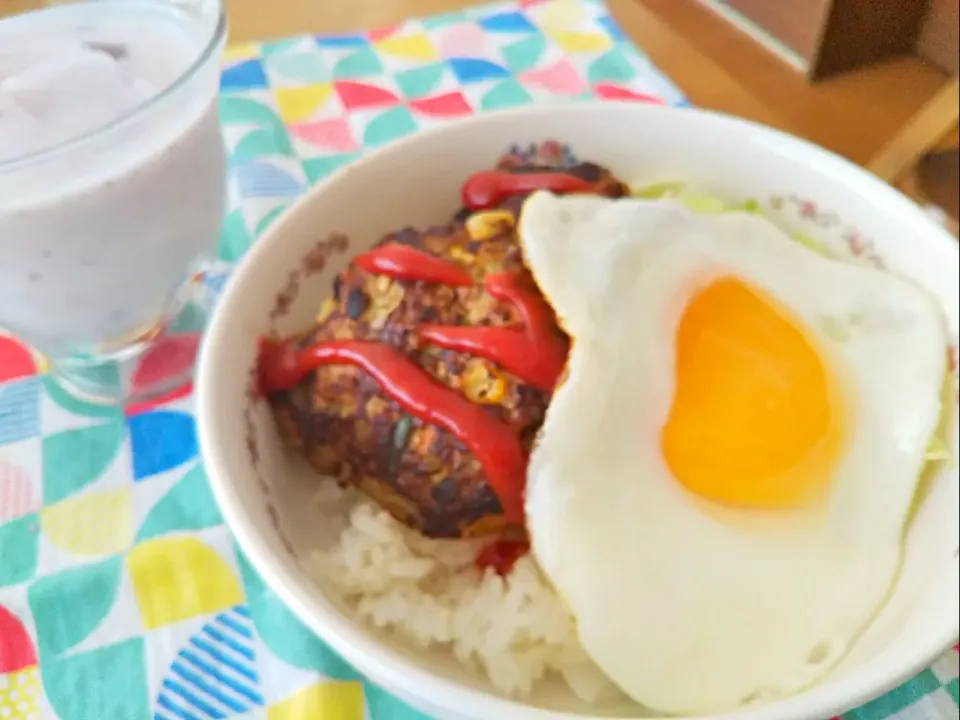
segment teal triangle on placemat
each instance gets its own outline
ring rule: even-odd
[[[173,334],[184,335],[202,332],[206,324],[207,318],[207,314],[205,310],[194,302],[189,302],[182,309],[167,329],[168,333]]]
[[[212,494],[202,465],[196,464],[155,504],[137,531],[136,543],[171,533],[196,531],[221,525],[223,520]]]
[[[931,669],[926,669],[915,677],[886,694],[859,708],[849,712],[844,716],[844,720],[877,720],[894,716],[931,693],[939,690],[941,683]]]
[[[96,629],[108,615],[120,590],[123,573],[123,557],[116,556],[93,564],[77,565],[37,580],[29,587],[28,600],[37,626],[37,645],[41,658],[45,662],[74,648]]]
[[[309,182],[313,184],[324,178],[335,170],[359,157],[360,153],[348,153],[344,154],[332,155],[303,160],[301,164]]]
[[[53,710],[61,720],[86,720],[114,718],[149,718],[146,641],[144,637],[136,637],[119,642],[64,656],[42,660],[43,688]]]
[[[275,155],[294,156],[294,151],[287,132],[282,127],[272,126],[253,129],[241,138],[230,153],[230,163],[234,165],[244,164],[265,155]]]
[[[448,68],[444,62],[435,62],[396,73],[394,77],[401,92],[405,98],[417,98],[430,94],[440,83]]]
[[[406,135],[417,129],[417,124],[409,109],[401,106],[387,110],[369,121],[364,131],[363,140],[365,146],[369,147],[381,145]]]
[[[431,16],[422,20],[421,23],[425,30],[430,30],[443,28],[448,26],[463,23],[468,19],[463,12],[450,12]]]
[[[283,123],[277,113],[268,103],[261,100],[248,97],[236,96],[221,96],[219,104],[221,121],[226,125],[241,123],[268,126],[274,128],[278,128],[281,132],[285,132]]]
[[[39,550],[40,535],[39,530],[39,517],[35,512],[6,522],[0,522],[0,559],[0,588],[19,584],[32,579],[36,573]]]
[[[255,231],[255,236],[259,237],[276,219],[278,219],[287,208],[287,204],[282,204],[267,212],[258,222]]]
[[[294,667],[319,671],[329,678],[344,681],[360,680],[360,676],[355,669],[337,655],[304,624],[267,586],[240,550],[236,548],[235,553],[247,599],[249,611],[254,624],[265,645],[279,658]]]
[[[494,86],[483,95],[480,105],[482,110],[495,110],[528,104],[532,99],[530,94],[516,79],[510,79],[501,82]]]
[[[91,418],[104,418],[121,419],[123,415],[122,407],[86,402],[66,392],[66,390],[49,375],[43,375],[42,384],[47,398],[61,408],[76,416]]]
[[[368,680],[364,680],[364,695],[371,720],[429,720],[433,719],[428,716],[414,709],[402,701],[394,697],[378,686]]]
[[[292,52],[267,56],[264,61],[265,66],[273,74],[286,80],[307,84],[326,82],[330,80],[330,73],[323,56],[315,52]]]
[[[247,228],[242,211],[238,208],[227,215],[224,222],[220,243],[220,259],[231,262],[239,259],[250,246],[252,239],[251,235]]]
[[[76,428],[50,434],[42,439],[43,467],[43,501],[46,506],[67,498],[93,484],[116,458],[126,435],[126,425],[121,417],[87,427]]]
[[[546,52],[547,40],[542,34],[536,34],[508,44],[501,48],[501,53],[510,71],[514,73],[520,73],[534,68]]]
[[[588,78],[591,83],[596,83],[608,81],[617,82],[626,82],[636,77],[637,72],[633,65],[619,48],[614,48],[591,62],[587,71]]]
[[[378,76],[383,73],[383,65],[377,53],[367,45],[345,56],[336,62],[332,70],[332,76],[334,80],[343,80],[363,78]]]
[[[458,25],[467,20],[467,16],[461,12],[453,12],[449,13],[443,13],[439,15],[433,15],[420,21],[424,30],[436,30],[454,25]]]
[[[296,49],[301,46],[303,39],[299,37],[285,39],[269,40],[260,43],[260,47],[262,54],[266,56],[285,52]]]

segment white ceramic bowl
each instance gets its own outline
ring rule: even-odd
[[[878,256],[889,268],[916,279],[942,301],[954,338],[958,328],[958,249],[956,241],[906,198],[852,164],[810,144],[754,124],[706,112],[632,104],[606,103],[532,108],[484,115],[417,134],[370,154],[316,186],[280,218],[248,253],[226,288],[206,337],[198,369],[199,437],[208,476],[225,517],[249,559],[279,596],[320,636],[373,681],[422,710],[445,720],[553,720],[594,715],[559,687],[544,687],[533,700],[539,707],[506,700],[479,679],[459,669],[445,654],[415,653],[383,639],[347,615],[323,586],[310,579],[299,562],[325,523],[309,501],[316,479],[281,448],[268,411],[249,392],[258,338],[271,331],[291,333],[307,327],[337,272],[355,255],[391,229],[440,223],[458,206],[460,184],[470,173],[487,167],[512,144],[554,139],[569,143],[578,157],[606,165],[629,181],[689,180],[733,197],[752,197],[782,222],[862,259]],[[927,486],[907,541],[905,566],[896,593],[849,658],[827,682],[791,699],[729,716],[765,720],[814,720],[838,714],[880,695],[920,670],[951,644],[958,635],[958,480],[956,466],[943,469]],[[956,454],[957,432],[955,421],[949,434]],[[327,241],[332,233],[342,233],[349,241]]]

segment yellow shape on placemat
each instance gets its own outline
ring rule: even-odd
[[[363,720],[365,708],[363,686],[358,682],[324,681],[308,687],[287,699],[268,708],[267,713],[267,720],[303,720],[307,718],[322,720]]]
[[[545,31],[556,30],[569,30],[583,24],[587,19],[587,14],[583,5],[577,0],[553,0],[534,9],[537,22]]]
[[[333,86],[329,83],[323,83],[291,88],[278,88],[274,90],[281,118],[287,123],[298,123],[308,119],[327,102],[333,92]]]
[[[141,543],[128,554],[127,563],[133,582],[135,595],[146,629],[155,629],[190,618],[218,611],[244,602],[244,594],[239,579],[223,557],[208,545],[194,538],[160,538]]]
[[[549,30],[548,34],[560,47],[564,51],[568,53],[589,53],[606,51],[612,47],[612,43],[609,37],[600,33],[557,30]]]
[[[42,509],[40,516],[40,522],[43,533],[52,544],[76,555],[87,556],[114,554],[120,552],[132,544],[134,536],[134,516],[132,490],[129,486],[119,489],[96,492],[63,501]]]
[[[422,34],[411,35],[385,38],[374,43],[374,49],[396,57],[409,60],[431,61],[439,59],[439,54],[427,36]]]
[[[50,361],[46,356],[38,352],[34,352],[33,355],[38,374],[44,374],[50,372]]]
[[[40,702],[41,684],[39,672],[36,665],[25,669],[4,675],[0,675],[0,718],[7,720],[40,720]]]
[[[257,44],[253,43],[239,43],[228,45],[222,55],[223,62],[232,62],[252,59],[259,57],[259,48]]]

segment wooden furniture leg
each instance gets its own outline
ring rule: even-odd
[[[921,108],[907,125],[867,164],[867,168],[889,183],[894,184],[946,135],[956,129],[960,115],[960,82],[955,78]]]

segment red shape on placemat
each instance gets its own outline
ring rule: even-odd
[[[29,475],[20,467],[6,460],[0,459],[0,523],[6,522],[25,515],[37,508],[37,501]]]
[[[524,83],[545,89],[555,94],[564,95],[574,95],[582,93],[587,87],[585,80],[575,66],[568,60],[560,60],[549,66],[528,71],[520,75],[520,80]]]
[[[20,620],[2,605],[0,605],[0,675],[16,672],[37,665],[37,654],[32,642],[25,628]]]
[[[178,335],[169,335],[159,340],[148,351],[133,374],[131,383],[133,392],[148,390],[150,387],[187,374],[191,369],[196,357],[200,341],[200,333]]]
[[[128,405],[126,409],[126,415],[131,416],[150,411],[155,410],[167,404],[183,398],[188,397],[192,393],[194,388],[192,380],[188,380],[181,386],[173,390],[168,393],[153,399]]]
[[[29,349],[10,336],[0,336],[0,382],[12,380],[31,376],[36,374],[36,364]]]
[[[334,118],[291,125],[290,131],[296,137],[317,146],[340,152],[349,152],[359,149],[359,145],[354,137],[347,118]]]
[[[594,86],[594,91],[597,96],[603,99],[618,100],[629,100],[654,104],[665,105],[666,103],[662,98],[634,91],[624,87],[608,83],[600,83]]]
[[[409,101],[409,106],[417,112],[436,117],[450,117],[462,115],[468,115],[473,111],[463,95],[457,91]]]
[[[396,33],[403,27],[404,23],[400,22],[386,26],[369,30],[366,34],[368,38],[372,43],[386,38]]]
[[[376,107],[380,107],[398,104],[400,100],[395,94],[385,88],[364,83],[348,81],[334,82],[335,89],[346,110],[353,110]]]

